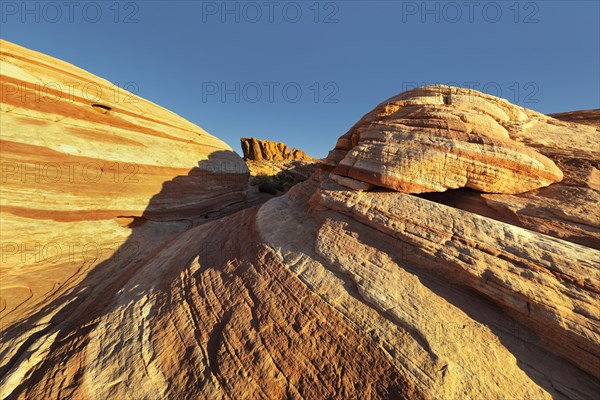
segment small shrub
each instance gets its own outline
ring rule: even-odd
[[[250,178],[250,184],[254,186],[258,186],[259,191],[267,193],[276,194],[271,192],[276,191],[286,191],[296,184],[305,180],[302,176],[286,171],[282,171],[273,176],[264,175],[260,175]]]
[[[262,182],[258,187],[259,192],[266,193],[268,193],[272,195],[276,195],[278,190],[276,186],[271,182]]]

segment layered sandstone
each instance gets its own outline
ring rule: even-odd
[[[590,112],[582,111],[588,124],[582,124],[560,121],[552,118],[540,119],[528,125],[527,129],[515,133],[515,139],[551,159],[564,174],[563,180],[547,187],[516,195],[502,194],[486,194],[473,191],[453,192],[423,195],[424,197],[521,227],[590,247],[600,250],[600,210],[596,205],[600,203],[600,129],[594,126],[600,125],[600,114],[597,120],[590,119]],[[579,119],[576,112],[570,112],[570,118]]]
[[[253,138],[241,138],[241,148],[242,146],[244,160],[249,161],[270,161],[293,160],[311,160],[313,159],[301,150],[294,148],[290,150],[288,146],[283,143]]]
[[[12,398],[148,398],[279,398],[518,399],[595,399],[600,391],[600,252],[586,242],[599,233],[592,220],[598,188],[593,183],[598,161],[596,128],[540,117],[511,132],[511,140],[523,146],[539,164],[528,172],[514,166],[513,171],[528,182],[542,182],[542,171],[556,164],[566,177],[561,183],[519,194],[490,194],[462,190],[416,196],[375,187],[359,175],[345,176],[324,170],[267,203],[210,222],[135,220],[125,228],[99,220],[55,231],[58,220],[37,220],[61,239],[69,234],[128,237],[104,262],[88,265],[73,259],[64,266],[78,271],[46,299],[3,310],[0,349],[0,396]],[[173,210],[188,201],[181,195],[184,182],[176,178],[165,181],[161,193],[148,198],[148,203],[165,198]],[[515,183],[498,182],[509,175],[502,157],[489,157],[486,168],[500,173],[488,176],[490,187],[516,187]],[[26,288],[47,276],[46,268],[19,268],[12,285]],[[351,149],[336,149],[329,161],[336,165]],[[213,190],[233,190],[227,180],[210,184]],[[506,138],[491,147],[498,156],[509,145]],[[497,140],[496,126],[477,134]],[[29,234],[47,241],[40,229]],[[23,200],[32,189],[24,185]],[[440,123],[426,118],[419,123]]]
[[[130,248],[114,266],[129,259],[141,258],[147,250],[160,244],[158,239],[187,228],[187,224],[178,221],[207,213],[244,200],[248,173],[245,163],[227,144],[177,115],[72,65],[2,40],[1,45],[1,139],[0,154],[2,166],[1,205],[2,253],[0,317],[4,326],[30,315],[70,290],[101,262],[114,258],[115,253],[126,241],[132,230],[127,225],[148,222],[149,240],[138,237],[138,243],[129,242]],[[172,221],[161,225],[151,221]]]
[[[409,195],[389,192],[357,192],[336,184],[324,176],[314,182],[293,188],[289,196],[270,201],[259,211],[258,224],[265,241],[306,285],[384,348],[404,377],[427,398],[592,398],[599,387],[600,368],[598,353],[600,338],[599,309],[599,251]],[[305,204],[309,195],[311,219],[306,218]]]
[[[365,116],[338,140],[335,150],[328,157],[329,164],[336,166],[333,173],[370,184],[408,193],[438,192],[465,187],[489,193],[520,193],[546,186],[563,179],[563,174],[551,160],[532,149],[514,140],[515,133],[526,130],[530,124],[548,118],[542,115],[511,104],[504,100],[472,90],[436,85],[411,90],[386,100]]]
[[[74,291],[87,293],[55,314],[42,309],[37,317],[45,321],[40,331],[35,321],[27,321],[19,327],[29,332],[34,342],[8,342],[20,349],[5,370],[3,388],[18,397],[35,398],[51,396],[117,398],[222,397],[247,398],[478,398],[593,399],[598,389],[598,276],[597,251],[423,199],[399,193],[356,192],[337,185],[323,175],[296,186],[287,194],[261,206],[194,228],[165,242],[161,249],[120,280],[94,275]]]

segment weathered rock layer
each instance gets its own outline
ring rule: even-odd
[[[87,187],[63,199],[54,194],[55,208],[80,219],[63,221],[43,207],[46,187],[13,183],[4,204],[26,208],[24,216],[2,209],[2,233],[16,238],[21,234],[43,243],[89,237],[112,238],[118,245],[102,259],[64,261],[59,271],[50,263],[32,265],[30,259],[1,268],[2,322],[0,348],[0,397],[13,399],[163,398],[362,399],[595,399],[600,389],[600,252],[587,243],[599,235],[591,215],[599,192],[594,181],[599,156],[594,146],[597,129],[538,116],[506,137],[497,125],[472,124],[482,142],[473,154],[464,152],[474,134],[438,126],[457,122],[449,113],[440,118],[419,117],[419,125],[429,135],[427,124],[436,125],[437,136],[449,136],[461,149],[461,157],[447,154],[451,178],[410,173],[397,180],[398,170],[364,180],[369,168],[387,171],[396,164],[370,150],[378,141],[351,135],[349,144],[341,140],[329,160],[337,173],[324,169],[278,198],[217,220],[201,223],[196,215],[211,204],[181,196],[191,190],[187,176],[168,177],[158,192],[144,200],[158,218],[120,218],[85,220],[81,209],[98,209]],[[387,190],[370,190],[372,184],[412,190],[416,184],[439,188],[460,177],[476,155],[487,154],[479,169],[469,170],[467,182],[479,182],[476,189],[503,188],[510,192],[551,183],[558,175],[555,164],[564,172],[565,181],[519,195],[453,191],[416,196]],[[175,151],[183,147],[178,141],[169,152],[162,151],[172,138],[155,148],[155,136],[139,137],[133,126],[149,124],[140,114],[129,116],[131,132],[121,136],[142,143],[146,153],[134,155],[157,164],[184,163]],[[31,108],[3,109],[2,130],[8,114],[10,142],[27,144],[33,138],[30,118]],[[90,152],[95,142],[77,141],[49,122],[53,133],[41,144],[61,148],[62,134],[70,152]],[[362,145],[372,164],[357,173],[339,166],[347,156]],[[197,186],[198,194],[210,189],[235,199],[241,188],[226,178]],[[400,153],[428,142],[409,142],[404,123],[393,135],[403,140],[389,139]],[[79,108],[64,104],[59,107],[66,120],[82,124]],[[19,154],[13,144],[5,154],[35,158],[37,153],[27,148]],[[170,114],[173,121],[164,132],[173,135],[181,121]],[[223,144],[218,153],[241,163]],[[35,282],[49,282],[52,275],[56,286],[38,289]],[[25,60],[34,54],[12,46]],[[503,178],[522,176],[520,183],[503,182]],[[153,118],[165,110],[151,106]],[[94,124],[101,134],[110,124]],[[530,170],[524,169],[522,160],[532,161]],[[138,210],[135,199],[126,210]],[[168,220],[173,210],[181,220]],[[428,139],[435,148],[435,134]]]
[[[227,144],[177,115],[70,64],[1,40],[0,45],[1,83],[1,138],[0,153],[2,168],[1,202],[2,282],[0,313],[4,325],[33,313],[66,290],[102,261],[110,259],[125,241],[130,231],[126,226],[134,221],[162,220],[173,221],[202,214],[244,200],[248,173],[245,163]],[[147,240],[140,240],[130,255],[138,257],[137,251],[151,245]],[[173,223],[157,230],[167,233],[181,230]]]
[[[466,187],[489,193],[519,193],[546,186],[563,179],[563,174],[551,160],[532,149],[512,139],[513,133],[524,129],[535,120],[547,118],[540,114],[512,105],[505,100],[486,95],[476,91],[445,86],[429,86],[402,93],[382,103],[364,117],[338,140],[335,150],[328,157],[329,164],[335,165],[336,174],[371,184],[409,193],[437,192]]]

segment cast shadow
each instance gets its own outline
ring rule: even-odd
[[[30,317],[5,328],[1,338],[4,343],[16,342],[24,333],[29,335],[0,370],[0,380],[30,354],[36,341],[44,336],[58,331],[41,366],[36,367],[35,373],[9,395],[7,399],[18,398],[32,382],[40,382],[46,371],[58,368],[71,357],[84,349],[89,340],[87,336],[111,309],[111,305],[127,283],[138,271],[178,236],[194,227],[211,221],[217,208],[216,218],[237,212],[245,207],[246,191],[249,173],[247,168],[235,153],[228,151],[217,151],[210,154],[207,160],[202,160],[184,176],[177,176],[163,183],[160,192],[152,197],[141,216],[122,216],[116,219],[131,230],[127,238],[109,258],[98,263],[93,260],[84,262],[80,269],[88,272],[82,280],[67,292],[43,307]],[[136,286],[134,292],[130,291],[126,295],[134,302],[145,296],[147,287]],[[0,356],[4,360],[7,356],[7,348]],[[81,338],[73,343],[69,337]],[[39,323],[47,318],[48,324]]]

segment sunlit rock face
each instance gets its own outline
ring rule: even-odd
[[[600,109],[593,109],[589,110],[585,110],[566,112],[551,114],[549,116],[562,121],[572,122],[574,123],[594,126],[596,128],[600,129]]]
[[[364,117],[338,140],[335,150],[330,153],[329,162],[335,166],[335,174],[406,193],[440,192],[465,187],[489,193],[520,193],[546,186],[563,179],[563,174],[551,160],[513,139],[515,134],[535,124],[547,123],[548,118],[542,115],[511,104],[507,101],[472,90],[438,85],[419,88],[401,94],[382,103]]]
[[[539,398],[590,399],[599,388],[600,313],[597,304],[600,299],[600,252],[594,249],[408,194],[386,191],[357,191],[335,183],[324,173],[312,181],[293,188],[289,195],[266,203],[258,212],[257,223],[263,240],[301,281],[360,330],[380,344],[410,387],[427,398],[453,399],[458,398]],[[310,204],[307,218],[306,203]]]
[[[30,141],[56,147],[70,142],[70,152],[60,153],[66,161],[81,151],[98,163],[120,154],[122,163],[135,161],[137,156],[155,168],[140,176],[140,188],[105,181],[97,186],[81,182],[79,191],[64,183],[63,197],[40,185],[21,181],[7,184],[7,196],[2,196],[2,249],[10,261],[1,267],[0,398],[165,399],[167,398],[333,399],[595,399],[600,391],[600,252],[597,249],[598,162],[600,161],[595,128],[536,115],[533,121],[511,131],[509,138],[493,123],[487,131],[477,124],[480,137],[492,137],[489,184],[501,188],[516,187],[503,178],[523,175],[526,182],[550,185],[520,194],[485,193],[479,190],[447,190],[418,196],[381,188],[381,182],[331,172],[362,139],[333,151],[328,165],[280,197],[217,219],[195,218],[210,209],[241,198],[246,175],[215,166],[243,162],[227,146],[177,117],[140,99],[153,113],[134,113],[126,130],[92,120],[109,117],[119,104],[106,104],[88,115],[91,120],[77,117],[89,109],[64,102],[53,113],[3,105],[2,130],[10,133],[8,142],[31,146]],[[35,262],[34,254],[4,244],[27,240],[43,243],[115,244],[101,259],[88,245],[86,256]],[[87,74],[56,60],[2,42],[3,52],[21,54],[13,75],[31,58],[78,76]],[[512,176],[499,155],[520,145],[536,167],[525,173],[516,167]],[[69,122],[94,125],[93,134],[76,142],[75,133],[54,127]],[[113,144],[101,151],[104,142],[121,137],[145,144],[139,152],[132,143],[127,157]],[[34,135],[31,121],[59,118],[45,140]],[[171,145],[173,139],[150,134],[146,143],[143,132],[149,126],[172,137],[200,138]],[[13,145],[1,149],[13,161],[18,156],[35,160],[42,155],[31,151],[18,153]],[[559,184],[541,176],[558,166],[565,178]],[[159,186],[144,203],[138,193],[147,185]],[[172,164],[187,171],[168,176]],[[213,153],[197,143],[204,141],[218,148]],[[88,147],[104,138],[95,154]]]
[[[63,61],[2,41],[1,46],[1,142],[0,151],[2,174],[1,204],[2,240],[2,304],[0,310],[4,325],[31,313],[66,289],[66,283],[80,280],[99,262],[111,258],[132,231],[126,226],[133,222],[182,220],[244,200],[248,171],[243,161],[227,144],[170,111],[117,87],[109,82]],[[140,257],[143,248],[154,241],[153,234],[132,246],[128,257]],[[158,229],[168,231],[177,230],[173,223]]]
[[[247,161],[272,161],[295,160],[313,160],[304,151],[294,148],[290,150],[286,144],[277,142],[252,138],[241,138],[240,140],[244,158]]]

